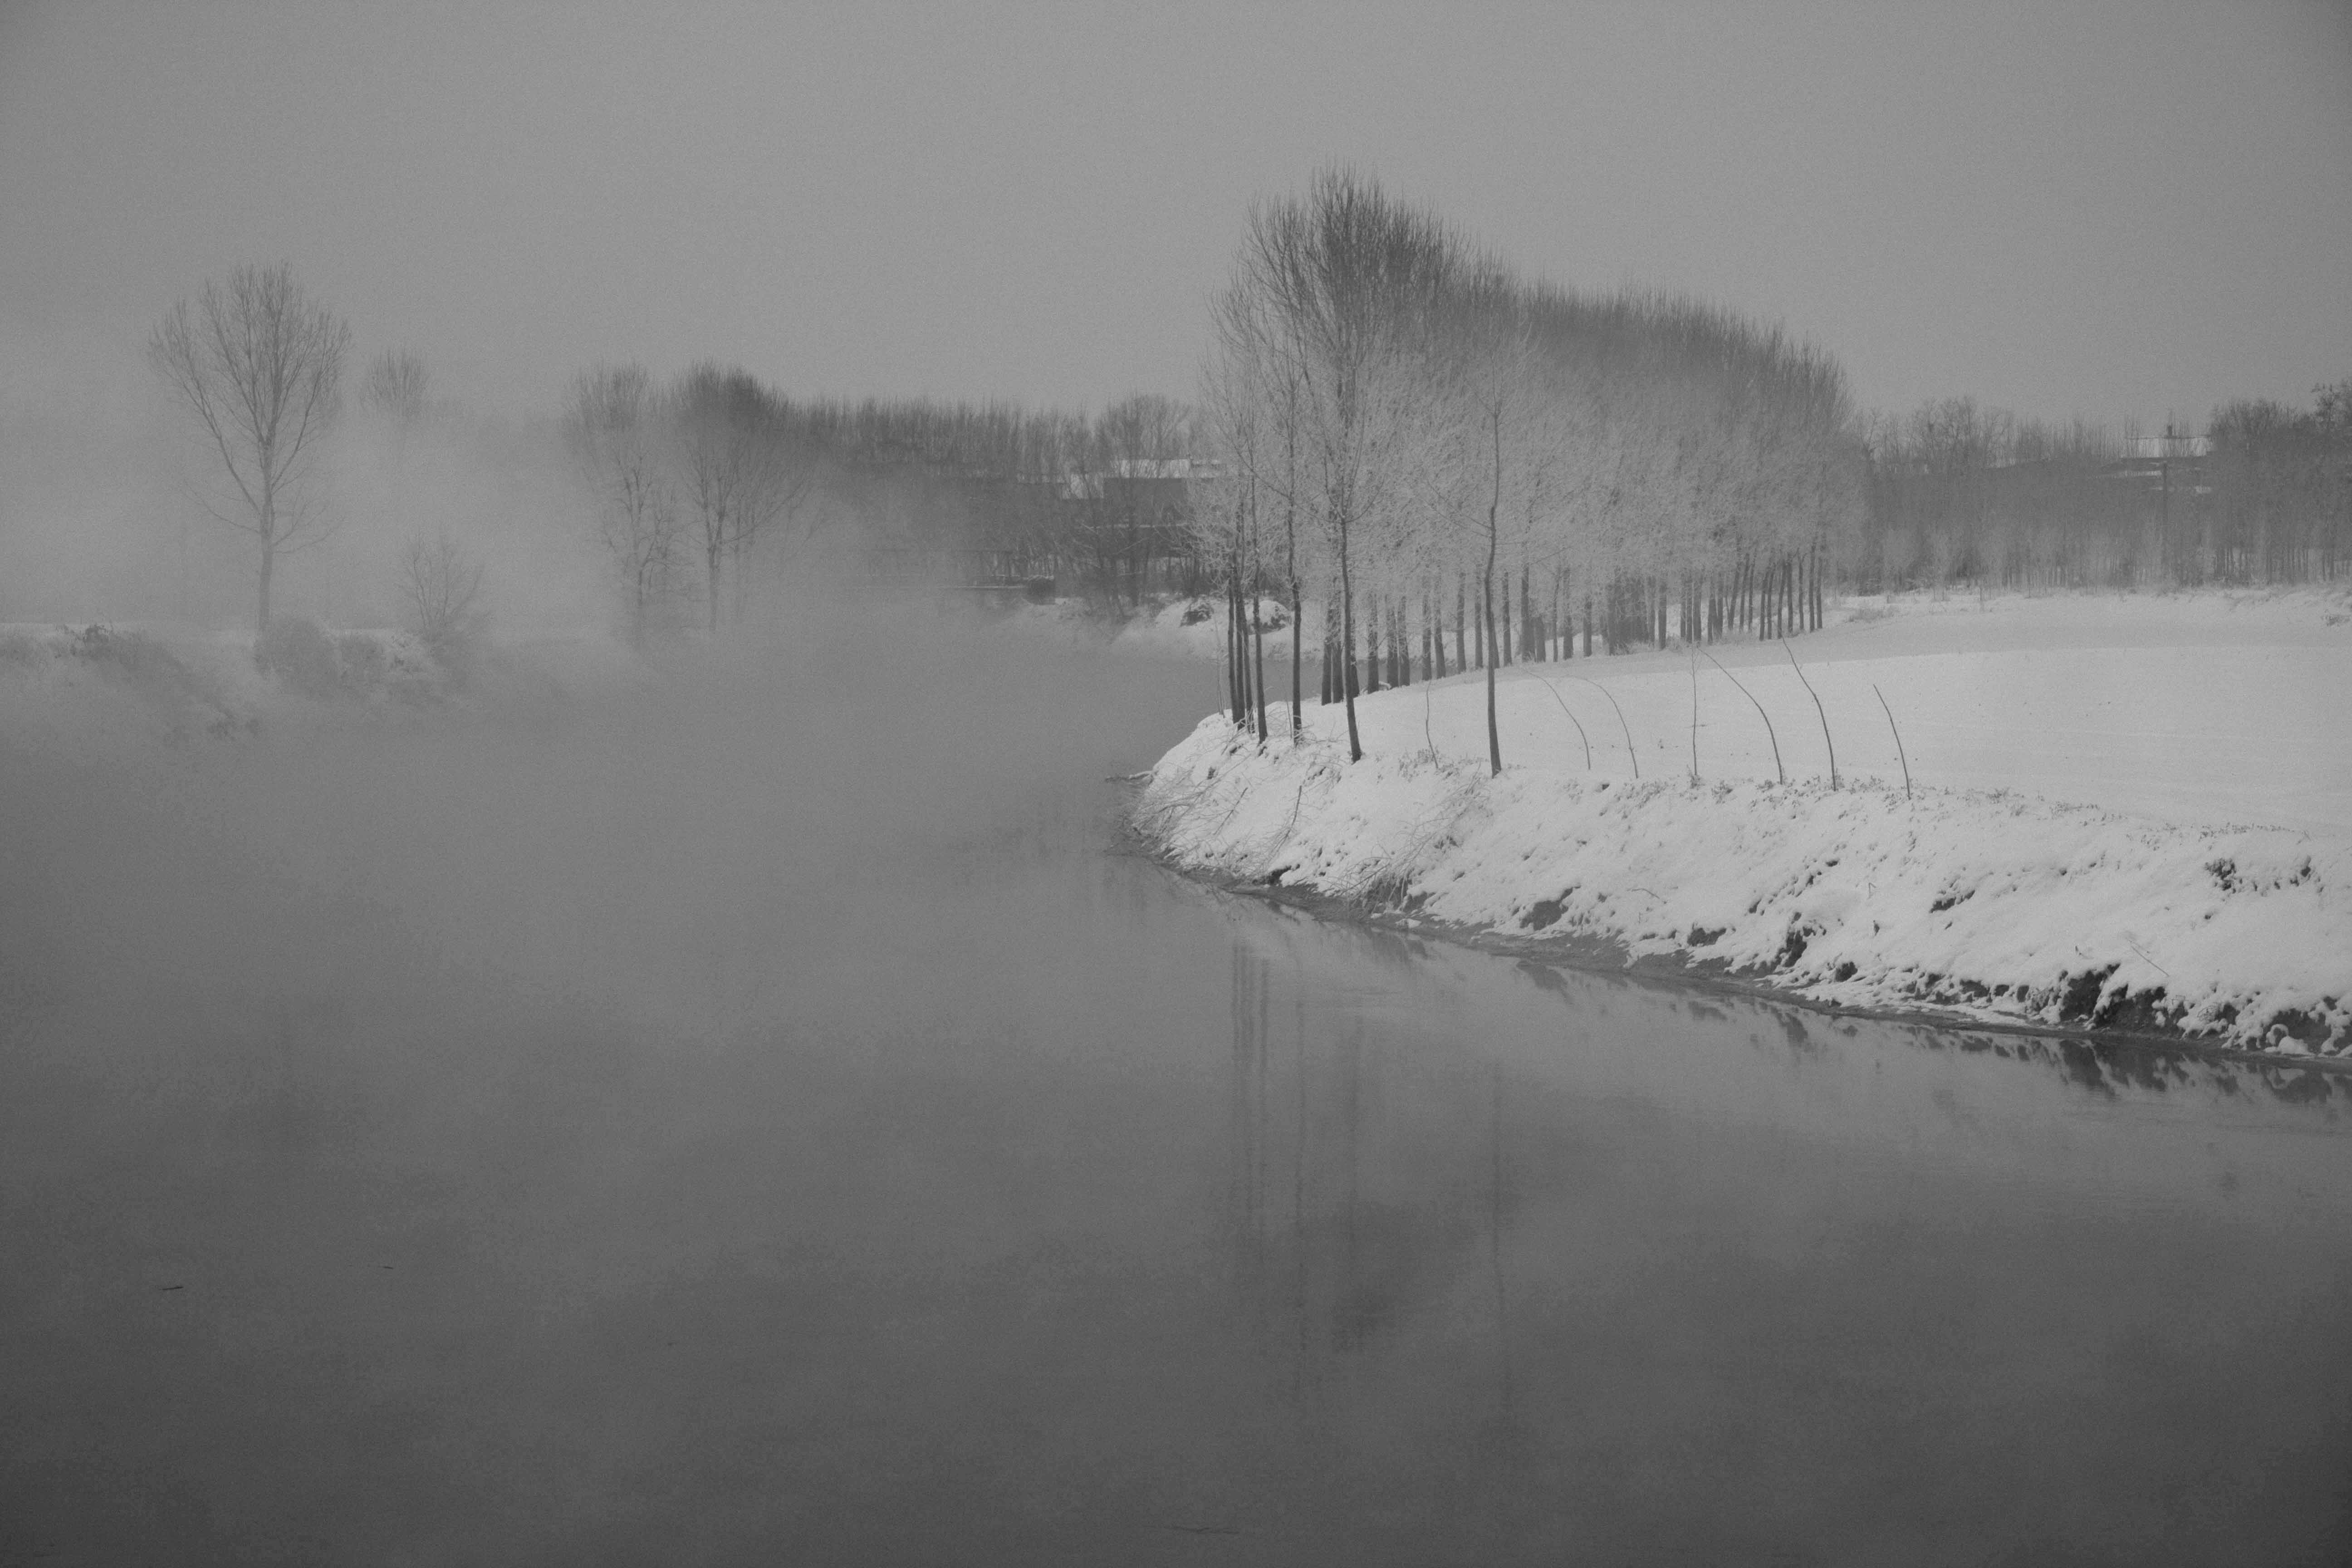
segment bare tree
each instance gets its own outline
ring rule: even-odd
[[[1397,439],[1414,420],[1411,390],[1418,381],[1432,311],[1459,267],[1459,242],[1435,216],[1392,200],[1370,181],[1343,169],[1318,174],[1306,198],[1273,203],[1253,211],[1240,261],[1246,286],[1263,291],[1299,373],[1300,402],[1316,466],[1322,477],[1321,521],[1339,580],[1343,682],[1351,762],[1362,755],[1355,706],[1355,547],[1359,531],[1395,509],[1409,471]]]
[[[1433,357],[1443,369],[1434,380],[1444,395],[1432,403],[1449,405],[1462,427],[1453,447],[1475,489],[1461,486],[1483,503],[1484,526],[1476,528],[1480,625],[1486,647],[1486,710],[1491,774],[1502,773],[1496,676],[1502,645],[1495,626],[1496,575],[1507,529],[1521,533],[1543,502],[1551,431],[1541,416],[1558,395],[1543,376],[1523,290],[1491,262],[1466,274],[1449,298],[1444,334],[1449,353]]]
[[[1268,420],[1260,399],[1262,383],[1246,354],[1229,351],[1213,355],[1204,366],[1197,430],[1225,470],[1202,489],[1223,497],[1196,509],[1192,536],[1225,565],[1229,619],[1225,651],[1237,723],[1255,701],[1259,741],[1266,738],[1262,617],[1259,607],[1264,566],[1259,534]],[[1247,645],[1252,637],[1255,642],[1255,668]]]
[[[430,376],[423,359],[413,352],[385,350],[370,362],[364,394],[367,404],[393,420],[403,430],[411,429],[423,421],[429,405]]]
[[[1303,732],[1302,677],[1304,633],[1299,507],[1312,502],[1305,490],[1302,455],[1301,374],[1265,292],[1250,287],[1246,270],[1213,302],[1217,343],[1203,372],[1202,432],[1223,447],[1236,479],[1279,504],[1282,519],[1282,580],[1291,620],[1291,728],[1294,739]]]
[[[403,553],[399,585],[411,630],[445,663],[460,662],[469,642],[479,629],[483,617],[478,606],[483,574],[482,563],[445,530],[429,541],[422,537],[412,540]]]
[[[342,362],[352,337],[347,324],[306,293],[284,263],[270,267],[239,266],[224,282],[207,281],[193,310],[185,299],[177,303],[152,332],[147,349],[151,363],[210,438],[240,500],[233,510],[214,514],[255,537],[259,547],[256,635],[268,631],[272,581],[278,555],[322,536],[316,511],[303,504],[301,482],[337,410]]]
[[[677,466],[705,560],[708,629],[719,632],[722,578],[730,568],[737,577],[739,613],[743,563],[763,531],[797,509],[811,483],[813,468],[793,447],[783,403],[746,373],[705,363],[688,371],[667,401]]]
[[[662,462],[657,412],[647,373],[640,366],[599,366],[577,377],[566,400],[565,439],[595,500],[600,532],[628,599],[631,640],[642,647],[653,607],[669,589],[683,531],[680,510]]]

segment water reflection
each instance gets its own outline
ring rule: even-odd
[[[1344,1016],[1328,1030],[1309,1030],[1306,988],[1295,964],[1240,942],[1233,947],[1233,1272],[1261,1355],[1282,1363],[1292,1396],[1305,1398],[1414,1314],[1430,1310],[1465,1268],[1481,1268],[1487,1376],[1496,1415],[1507,1419],[1512,1403],[1504,1236],[1512,1210],[1506,1152],[1505,1078],[1501,1063],[1461,1058],[1436,1063],[1402,1063],[1360,1016]],[[1476,1123],[1480,1138],[1455,1141],[1438,1131],[1452,1123]]]
[[[2336,1348],[2352,1316],[2352,1178],[2336,1136],[2341,1089],[2324,1069],[2154,1048],[1877,1023],[1420,944],[1389,932],[1331,927],[1248,900],[1222,900],[1231,925],[1228,1268],[1255,1353],[1328,1465],[1366,1474],[1480,1544],[1425,1560],[1536,1559],[1564,1542],[1620,1561],[2209,1560],[2296,1560],[2347,1539],[2332,1468],[2352,1456],[2352,1355]],[[2288,1373],[2272,1347],[2316,1334],[2330,1347]],[[2095,1498],[2067,1479],[2067,1455],[2099,1454]]]

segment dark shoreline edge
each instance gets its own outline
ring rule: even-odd
[[[1666,989],[1701,992],[1800,1009],[1823,1016],[1880,1022],[1956,1035],[1994,1035],[2096,1047],[2118,1047],[2248,1066],[2320,1070],[2352,1079],[2352,1055],[2319,1056],[2230,1047],[2184,1033],[2094,1026],[2073,1027],[2021,1021],[1990,1020],[1935,1009],[1863,1008],[1821,1001],[1761,977],[1738,975],[1689,957],[1687,951],[1636,957],[1616,939],[1589,936],[1523,937],[1370,906],[1305,885],[1284,886],[1199,873],[1165,851],[1139,826],[1124,802],[1118,815],[1121,850],[1147,859],[1198,888],[1293,910],[1317,919],[1376,930],[1395,936],[1437,941],[1500,957],[1643,983]]]

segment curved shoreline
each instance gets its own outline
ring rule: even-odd
[[[1686,945],[1669,952],[1637,953],[1622,939],[1582,932],[1557,935],[1515,934],[1494,928],[1385,908],[1315,886],[1220,874],[1187,863],[1168,847],[1164,837],[1138,821],[1136,812],[1157,770],[1114,779],[1123,798],[1117,818],[1121,850],[1148,859],[1195,888],[1298,911],[1310,918],[1454,946],[1527,963],[1798,1009],[1825,1017],[1862,1020],[1954,1035],[1981,1035],[2137,1050],[2246,1065],[2322,1068],[2336,1077],[2352,1078],[2352,1057],[2248,1047],[2175,1029],[2042,1023],[2010,1016],[1984,1016],[1937,1007],[1861,1006],[1818,998],[1763,973],[1738,973],[1720,960],[1695,960]]]
[[[1525,937],[1367,906],[1313,888],[1273,886],[1196,872],[1139,841],[1130,849],[1186,882],[1212,892],[1292,910],[1314,919],[1446,944],[1525,963],[1804,1010],[1822,1016],[1882,1023],[1951,1035],[1985,1035],[2140,1050],[2252,1066],[2315,1069],[2352,1080],[2352,1058],[2245,1048],[2189,1035],[2093,1025],[2071,1027],[1934,1010],[1860,1007],[1820,1000],[1758,976],[1743,976],[1694,965],[1683,953],[1633,955],[1624,944],[1606,939]]]
[[[2190,827],[2011,794],[1824,785],[1589,779],[1537,766],[1494,776],[1415,753],[1350,762],[1326,741],[1263,745],[1210,718],[1149,770],[1125,812],[1137,843],[1187,874],[1232,890],[1486,951],[1606,973],[1648,973],[1834,1014],[2056,1039],[2126,1040],[2275,1060],[2352,1058],[2352,899],[2322,847],[2291,829]]]

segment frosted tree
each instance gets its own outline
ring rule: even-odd
[[[1252,288],[1245,269],[1213,302],[1213,346],[1205,369],[1203,432],[1221,459],[1247,470],[1263,563],[1279,558],[1279,573],[1293,629],[1290,679],[1291,728],[1295,736],[1303,731],[1304,580],[1315,565],[1313,519],[1318,495],[1307,444],[1303,374],[1295,337],[1286,331],[1265,290]],[[1248,409],[1247,424],[1237,423],[1231,410]]]
[[[1362,755],[1355,703],[1357,533],[1362,524],[1397,504],[1402,479],[1394,437],[1408,416],[1404,391],[1416,378],[1437,305],[1458,263],[1458,243],[1442,222],[1427,211],[1397,203],[1369,181],[1343,170],[1318,174],[1305,198],[1268,203],[1252,211],[1240,265],[1245,287],[1259,290],[1298,372],[1299,406],[1308,460],[1320,478],[1318,512],[1338,582],[1343,687],[1351,761]]]

